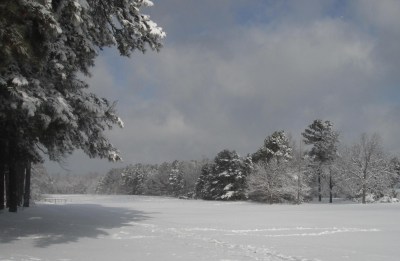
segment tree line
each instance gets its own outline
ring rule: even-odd
[[[201,161],[175,161],[171,163],[166,162],[160,165],[152,164],[139,164],[130,165],[124,168],[110,170],[100,181],[97,187],[97,193],[106,194],[161,195],[185,198],[196,198],[208,200],[251,200],[270,203],[280,203],[284,202],[299,203],[317,198],[321,202],[323,197],[328,197],[331,204],[335,197],[357,200],[364,203],[379,199],[389,201],[396,198],[400,179],[400,162],[397,157],[392,157],[384,151],[381,140],[377,134],[370,135],[362,134],[357,142],[350,145],[341,144],[339,133],[333,129],[333,124],[329,121],[315,120],[302,133],[303,140],[298,144],[283,131],[276,131],[267,137],[261,147],[254,153],[241,157],[234,150],[224,150],[218,153],[213,160],[205,159]]]
[[[196,183],[201,171],[201,167],[209,161],[207,158],[200,161],[181,161],[165,162],[161,164],[143,164],[139,163],[122,168],[115,168],[110,170],[105,176],[100,179],[96,189],[96,193],[103,194],[119,194],[142,195],[167,196],[184,197],[192,197]]]

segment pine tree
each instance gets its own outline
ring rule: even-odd
[[[121,175],[122,179],[122,185],[127,193],[133,195],[140,195],[144,194],[146,189],[145,187],[145,183],[147,179],[152,167],[151,166],[138,163],[139,164],[131,165],[127,166],[123,171]]]
[[[98,185],[97,183],[96,193],[101,194],[126,194],[127,192],[125,191],[122,178],[124,170],[123,168],[116,168],[109,170],[105,176],[99,180]]]
[[[313,165],[316,169],[318,181],[318,196],[320,202],[322,200],[321,181],[324,166],[328,166],[328,168],[335,158],[337,154],[338,133],[332,129],[333,124],[329,121],[324,121],[316,119],[302,134],[304,143],[308,145],[314,145],[308,153],[310,157],[312,157],[316,165]],[[332,204],[332,197],[333,179],[331,170],[329,170],[330,201]]]
[[[203,167],[201,176],[200,176],[196,186],[196,195],[204,199],[223,200],[237,200],[246,198],[245,192],[247,184],[246,182],[246,178],[252,167],[250,156],[245,159],[240,158],[238,154],[234,151],[224,150],[217,154],[212,165],[206,165]]]
[[[203,199],[210,200],[212,199],[210,186],[212,181],[213,169],[213,164],[208,162],[203,165],[201,169],[201,173],[196,182],[195,187],[195,198],[199,198]]]
[[[117,46],[121,55],[128,56],[135,50],[144,51],[148,49],[157,50],[161,49],[161,40],[166,34],[146,15],[139,13],[142,6],[151,6],[152,2],[148,0],[114,1],[102,0],[5,0],[0,2],[0,135],[7,143],[7,162],[10,185],[10,211],[16,211],[17,193],[17,165],[24,164],[28,161],[35,163],[42,161],[40,151],[46,153],[51,160],[60,160],[75,149],[81,149],[91,157],[106,158],[113,161],[121,159],[119,152],[104,135],[104,131],[116,125],[123,126],[121,119],[116,115],[114,104],[89,92],[87,85],[78,75],[90,76],[89,72],[99,51],[104,47]]]
[[[185,187],[184,177],[179,165],[180,165],[178,161],[176,159],[172,164],[168,180],[168,184],[169,192],[172,195],[176,197],[180,196],[183,192]]]
[[[247,193],[249,198],[253,200],[274,203],[286,201],[294,202],[299,194],[299,186],[297,178],[300,174],[295,175],[291,169],[289,162],[293,158],[292,153],[293,151],[289,139],[283,131],[275,131],[274,133],[266,138],[263,146],[257,152],[252,155],[253,160],[255,164],[254,168],[248,178],[248,186]]]
[[[274,157],[278,162],[282,161],[286,161],[292,158],[292,149],[289,144],[289,140],[284,131],[276,131],[265,139],[264,144],[257,152],[252,155],[252,159],[254,163],[264,162],[268,163]]]

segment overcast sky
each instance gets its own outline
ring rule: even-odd
[[[400,1],[396,0],[318,0],[276,1],[256,0],[158,0],[153,7],[143,10],[168,33],[161,52],[135,53],[130,59],[119,56],[115,50],[106,50],[98,58],[90,79],[91,91],[118,102],[117,109],[125,124],[124,130],[116,128],[107,135],[122,153],[125,162],[118,164],[109,163],[105,160],[92,160],[78,152],[66,159],[63,168],[69,169],[71,173],[82,174],[89,172],[105,173],[111,168],[139,162],[150,163],[160,163],[164,161],[212,158],[223,149],[235,150],[242,155],[254,152],[262,145],[264,138],[276,130],[284,130],[296,137],[315,119],[331,120],[345,142],[354,141],[363,132],[380,134],[387,149],[394,153],[400,153]],[[66,172],[59,165],[46,163],[49,173]]]

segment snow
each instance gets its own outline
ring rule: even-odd
[[[233,189],[233,184],[231,183],[229,184],[227,184],[224,188],[223,190],[225,191],[229,191],[232,187]]]
[[[143,0],[143,5],[147,7],[150,7],[154,5],[154,3],[152,1],[148,0]]]
[[[17,91],[22,95],[23,104],[22,102],[22,108],[28,111],[28,115],[30,116],[34,116],[36,111],[36,109],[39,105],[40,103],[39,99],[32,97],[31,97],[24,92],[25,91],[19,90],[21,91]]]
[[[233,202],[190,200],[183,200],[162,197],[122,196],[55,195],[51,197],[66,199],[66,203],[51,204],[43,202],[29,208],[21,209],[17,214],[0,211],[0,260],[59,260],[210,260],[319,260],[324,261],[341,260],[364,261],[377,260],[393,261],[399,259],[400,253],[398,242],[400,235],[400,204],[332,204],[269,205],[247,202]]]
[[[117,117],[117,123],[120,128],[124,128],[124,124],[123,120],[119,117]]]
[[[235,191],[228,191],[223,195],[222,194],[221,199],[229,199],[231,198],[236,194]]]
[[[12,81],[13,84],[17,86],[24,86],[28,85],[28,82],[26,78],[22,76],[18,76],[20,77],[15,77]]]
[[[399,203],[399,199],[390,197],[389,196],[385,196],[381,198],[377,201],[380,203]]]
[[[150,29],[150,31],[149,29],[151,35],[158,37],[162,39],[166,37],[166,34],[161,27],[160,27],[154,22],[150,20],[147,20],[146,22]]]

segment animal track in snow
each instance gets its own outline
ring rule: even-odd
[[[343,228],[331,227],[327,228],[309,227],[296,227],[292,228],[273,228],[257,229],[229,230],[225,229],[205,228],[187,228],[183,230],[192,232],[215,232],[222,233],[225,235],[246,235],[253,236],[276,237],[283,237],[306,236],[320,236],[341,233],[369,232],[378,232],[381,230],[374,228],[370,229],[360,228]],[[275,234],[272,232],[289,232],[287,233]],[[300,233],[300,231],[309,231],[305,232]]]

